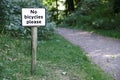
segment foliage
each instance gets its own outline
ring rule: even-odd
[[[93,29],[88,31],[92,32],[105,36],[114,38],[119,39],[120,39],[120,36],[119,29],[117,30],[105,30],[101,29],[103,30],[99,29]]]
[[[50,19],[50,20],[55,22],[58,23],[59,23],[61,19],[65,16],[65,1],[67,0],[43,0],[43,3],[49,11],[50,13],[48,14],[51,14]]]
[[[108,1],[110,0],[103,1],[105,0],[84,0],[82,3],[81,7],[80,7],[71,15],[65,18],[63,22],[64,26],[66,23],[67,25],[73,27],[71,26],[78,27],[84,29],[92,29],[90,28],[97,29],[113,29],[117,30],[119,29],[120,31],[120,22],[119,24],[120,20],[120,14],[114,14],[113,5],[114,4],[110,1],[112,0]]]
[[[113,4],[114,3],[113,7],[114,11],[115,14],[120,13],[120,0],[112,0]]]
[[[83,0],[81,6],[77,9],[79,9],[81,14],[83,15],[90,14],[90,12],[91,12],[97,8],[95,7],[99,7],[101,3],[101,1],[99,0]]]
[[[86,0],[82,1],[82,3],[80,7],[74,12],[68,16],[66,17],[65,18],[62,23],[63,24],[67,24],[69,28],[70,25],[71,27],[74,26],[75,28],[75,26],[79,27],[79,26],[83,28],[83,25],[85,27],[89,25],[90,23],[91,25],[91,16],[87,16],[90,14],[91,14],[92,11],[96,9],[96,6],[97,8],[99,4],[98,0],[94,1],[95,0]]]
[[[1,71],[0,72],[0,80],[63,80],[67,78],[67,79],[72,80],[76,79],[79,80],[113,80],[113,78],[106,74],[97,66],[89,61],[84,52],[78,47],[71,44],[62,37],[58,36],[59,35],[54,35],[54,39],[45,41],[39,41],[37,55],[37,62],[35,75],[31,76],[31,71],[30,73],[31,67],[31,46],[30,48],[31,42],[32,41],[23,39],[15,38],[7,36],[0,35],[0,70],[3,70]],[[62,74],[65,73],[67,74]]]
[[[29,37],[31,32],[30,33],[31,29],[29,28],[23,27],[21,23],[21,9],[23,8],[38,7],[43,7],[43,5],[42,5],[40,0],[31,1],[27,0],[17,1],[12,0],[14,1],[10,0],[5,0],[4,3],[0,4],[2,5],[6,5],[2,7],[6,8],[4,9],[4,13],[7,15],[3,16],[5,15],[1,15],[6,18],[5,19],[6,23],[4,23],[4,26],[2,30],[0,30],[0,32],[3,32],[10,35],[17,37]],[[38,30],[38,33],[42,35],[43,36],[45,36],[45,38],[49,38],[48,34],[50,34],[50,32],[52,33],[51,34],[54,32],[51,32],[53,31],[49,31],[45,28],[46,29]],[[44,30],[44,35],[40,33],[43,33]],[[50,24],[52,23],[47,23]],[[39,29],[41,29],[40,27]],[[2,10],[3,12],[3,9]],[[40,32],[41,31],[43,32]]]
[[[7,4],[5,2],[9,3],[9,1],[1,0],[0,3],[0,33],[4,30],[5,22],[6,24],[5,17],[5,15],[8,13],[5,12],[6,8],[5,8]]]
[[[120,24],[119,25],[120,18],[119,20],[120,15],[119,14],[115,15],[114,16],[113,7],[111,5],[110,1],[109,3],[105,3],[100,6],[102,7],[99,7],[94,11],[90,14],[92,15],[88,15],[91,16],[92,20],[92,24],[93,28],[98,29],[119,29],[120,27],[119,28]]]
[[[40,27],[38,31],[39,32],[38,37],[39,35],[39,39],[52,39],[53,34],[54,36],[54,31],[56,27],[56,26],[55,22],[50,22],[46,24],[46,27]]]

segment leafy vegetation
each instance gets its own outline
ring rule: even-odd
[[[42,0],[31,0],[33,1],[25,0],[1,0],[0,5],[0,13],[4,13],[0,15],[0,27],[0,39],[0,80],[54,80],[68,79],[87,80],[114,80],[113,78],[108,75],[97,66],[89,61],[84,52],[79,47],[75,46],[62,38],[62,37],[59,36],[54,34],[54,30],[56,26],[56,23],[60,23],[62,19],[63,20],[61,24],[61,26],[67,27],[78,28],[87,30],[91,30],[98,33],[103,33],[101,34],[106,35],[105,31],[103,31],[103,29],[108,31],[107,35],[114,36],[118,37],[118,32],[116,35],[114,32],[115,31],[119,32],[120,28],[120,23],[119,5],[114,5],[118,3],[116,3],[112,4],[111,0],[74,0],[76,1],[70,0],[63,1],[61,0],[43,0],[44,4],[47,5],[47,6],[50,11],[50,14],[47,10],[47,22],[46,27],[40,27],[38,30],[38,36],[39,40],[38,42],[37,63],[37,69],[35,75],[31,76],[30,72],[31,66],[31,41],[27,39],[32,37],[30,36],[31,32],[30,28],[22,27],[21,22],[21,10],[24,6],[25,8],[30,7],[46,7],[42,5]],[[63,5],[64,9],[60,10],[61,4]],[[114,33],[112,35],[111,32],[113,32]],[[45,39],[50,39],[48,40],[43,40]],[[72,8],[71,6],[72,3]],[[111,30],[114,29],[113,31]]]
[[[120,17],[119,19],[120,15],[120,9],[119,11],[120,6],[117,5],[120,3],[116,3],[117,0],[114,1],[110,0],[83,0],[80,7],[78,7],[76,11],[75,11],[64,19],[63,18],[63,22],[58,26],[72,28],[77,28],[85,30],[93,31],[97,33],[105,35],[119,38],[119,34],[118,33],[120,30]],[[114,30],[114,34],[113,32]]]
[[[50,18],[51,20],[56,22],[57,24],[61,22],[62,19],[64,19],[64,17],[69,15],[70,14],[75,11],[75,7],[76,9],[80,4],[82,0],[43,0],[43,3],[47,8],[50,12],[51,16]]]
[[[20,0],[22,1],[16,0],[3,0],[0,2],[1,8],[0,6],[1,12],[4,14],[0,14],[0,22],[2,23],[0,26],[1,26],[0,31],[2,33],[6,33],[10,35],[18,37],[19,36],[26,37],[30,37],[30,28],[28,28],[22,27],[21,22],[21,8],[26,7],[46,7],[50,12],[47,11],[47,25],[48,27],[44,29],[45,28],[39,28],[38,32],[41,37],[41,39],[44,39],[51,38],[51,35],[53,35],[53,31],[55,27],[55,23],[52,21],[54,21],[57,23],[63,22],[61,24],[61,26],[76,28],[87,29],[91,29],[114,30],[120,30],[120,16],[119,11],[120,7],[119,4],[119,0],[74,0],[76,1],[70,0],[42,0],[44,1],[38,0],[31,1],[27,0]],[[42,2],[43,2],[45,6],[43,6]],[[52,27],[51,27],[48,25],[52,25]],[[52,28],[52,31],[51,29]]]
[[[95,30],[97,29],[93,29],[88,31],[93,32],[101,35],[110,37],[120,39],[120,35],[119,30],[103,30],[99,29]]]
[[[93,63],[90,62],[83,51],[79,47],[75,46],[62,38],[56,34],[52,40],[43,41],[39,41],[38,43],[37,60],[36,70],[37,68],[35,75],[31,76],[30,70],[31,68],[31,49],[30,45],[31,41],[27,39],[23,39],[15,38],[7,36],[0,35],[0,76],[0,80],[44,80],[42,79],[49,80],[60,80],[68,79],[87,80],[113,80],[113,78],[106,74],[97,66]]]
[[[30,28],[24,27],[22,26],[21,19],[21,9],[23,8],[40,7],[38,8],[45,7],[42,4],[41,0],[30,1],[28,0],[20,0],[22,1],[16,0],[18,1],[12,0],[14,1],[10,0],[2,0],[0,6],[1,4],[1,9],[0,7],[2,15],[0,15],[1,17],[0,23],[2,21],[3,24],[1,25],[0,26],[3,28],[0,28],[0,32],[4,33],[2,34],[6,34],[16,37],[29,37],[30,39],[31,30]],[[47,39],[51,38],[52,34],[53,36],[53,32],[55,28],[55,26],[56,26],[54,22],[50,22],[49,19],[49,17],[46,18],[48,19],[47,22],[48,20],[46,27],[39,28],[38,32],[41,37],[39,38],[42,39]],[[6,22],[3,23],[2,19]]]

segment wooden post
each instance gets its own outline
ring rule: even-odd
[[[32,59],[31,72],[32,76],[35,72],[36,68],[36,58],[37,46],[37,27],[31,27],[32,29]]]

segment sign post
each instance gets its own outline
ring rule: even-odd
[[[31,70],[31,74],[34,74],[35,73],[36,65],[36,59],[37,47],[37,27],[32,27],[32,57]]]
[[[45,26],[46,23],[45,22],[46,19],[44,18],[46,18],[45,13],[45,9],[43,8],[22,8],[22,26],[26,26],[31,27],[32,33],[32,51],[31,49],[32,54],[31,69],[31,74],[33,75],[35,73],[36,67],[36,60],[37,46],[37,26]]]

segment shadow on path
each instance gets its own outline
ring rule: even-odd
[[[85,52],[89,54],[86,55],[89,56],[92,60],[94,62],[100,66],[101,66],[102,69],[113,76],[116,80],[120,80],[120,40],[116,39],[112,39],[112,38],[105,37],[92,33],[85,31],[81,31],[70,29],[63,28],[59,28],[57,29],[56,30],[57,34],[58,33],[74,44],[79,46],[84,49]]]

